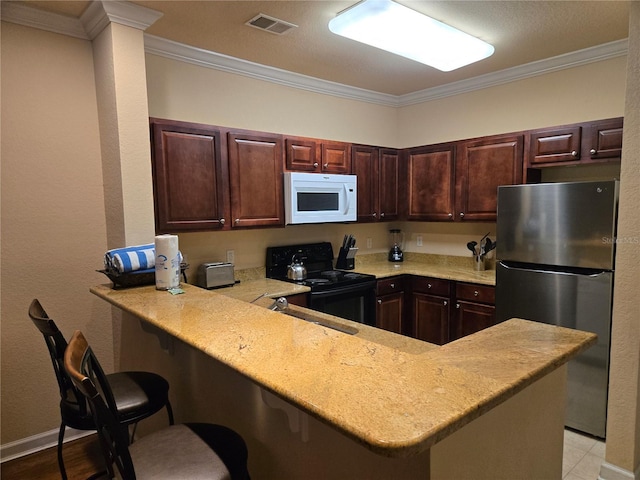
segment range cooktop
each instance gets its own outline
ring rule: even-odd
[[[310,287],[312,291],[323,291],[356,285],[368,282],[375,282],[375,276],[348,271],[337,270],[333,268],[333,251],[331,243],[327,242],[320,243],[272,247],[267,247],[266,268],[266,277],[291,282]],[[296,281],[287,278],[287,270],[292,261],[294,255],[301,260],[307,270],[307,279]]]

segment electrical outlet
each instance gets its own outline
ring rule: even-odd
[[[416,238],[416,242],[419,247],[423,246],[423,237],[420,235],[419,234]]]
[[[371,238],[367,238],[366,241],[366,248],[371,249],[372,247],[372,240]]]
[[[235,254],[234,250],[227,250],[226,255],[228,264],[229,263],[235,263]]]

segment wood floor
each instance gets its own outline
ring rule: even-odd
[[[56,446],[42,451],[10,461],[5,462],[0,465],[0,479],[5,480],[60,480],[61,476],[58,467]],[[96,433],[64,444],[63,449],[64,462],[69,480],[84,480],[105,468]],[[106,475],[100,477],[106,479]]]

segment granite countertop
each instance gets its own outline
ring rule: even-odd
[[[152,324],[237,371],[261,386],[379,454],[387,456],[407,456],[419,453],[520,391],[596,342],[594,334],[517,319],[513,319],[440,347],[364,325],[325,316],[359,331],[355,336],[264,308],[273,301],[264,297],[255,303],[184,284],[184,294],[174,295],[148,286],[114,291],[109,284],[92,287],[91,292],[118,307]],[[293,285],[284,282],[272,283],[265,279],[255,283],[257,296],[283,283],[287,289]]]
[[[466,257],[457,257],[423,254],[407,252],[403,262],[397,263],[389,262],[386,258],[386,254],[373,254],[356,256],[354,272],[376,275],[377,279],[399,275],[414,275],[431,277],[494,286],[495,282],[495,269],[493,269],[493,261],[488,261],[488,269],[481,271],[474,270],[472,258]]]

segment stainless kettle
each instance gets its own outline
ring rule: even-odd
[[[307,270],[296,253],[292,257],[291,263],[288,267],[287,274],[287,278],[292,280],[297,281],[305,280],[307,275]]]

